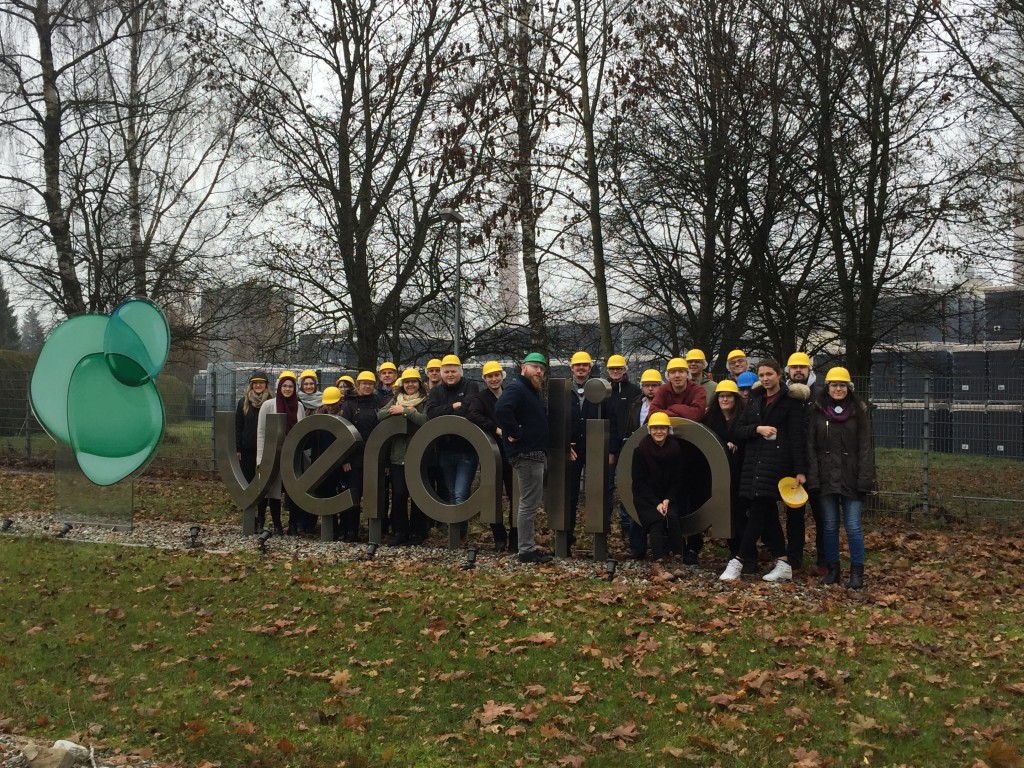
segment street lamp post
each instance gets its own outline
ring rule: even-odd
[[[451,208],[438,209],[438,215],[441,220],[448,222],[456,222],[456,252],[455,285],[454,307],[455,311],[453,341],[453,354],[458,357],[460,352],[462,308],[461,301],[461,274],[462,258],[461,254],[462,234],[462,224],[467,220],[457,209]]]

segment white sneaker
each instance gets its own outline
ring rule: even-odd
[[[792,579],[792,568],[786,561],[778,560],[771,571],[762,577],[764,581],[771,582],[788,581]]]
[[[731,581],[739,579],[741,575],[743,567],[743,563],[737,558],[732,558],[728,563],[726,568],[719,578],[722,581]]]

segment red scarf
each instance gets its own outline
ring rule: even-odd
[[[292,395],[288,397],[283,396],[281,392],[281,381],[279,381],[277,386],[276,399],[276,413],[282,414],[286,414],[286,434],[297,424],[298,400],[294,390]]]

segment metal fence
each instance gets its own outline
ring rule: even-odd
[[[1024,391],[1019,380],[927,376],[916,378],[900,377],[898,388],[883,377],[874,377],[857,388],[871,403],[878,494],[870,498],[868,509],[875,514],[951,522],[1015,522],[1021,520],[1024,507]],[[177,380],[160,381],[167,415],[166,435],[146,474],[171,473],[205,479],[216,477],[213,449],[213,408],[233,409],[247,381],[248,369],[231,371],[218,371],[206,379],[208,389],[198,394]],[[11,372],[0,377],[0,460],[48,469],[53,469],[57,446],[35,421],[27,398],[29,374]],[[322,372],[332,379],[336,372]]]

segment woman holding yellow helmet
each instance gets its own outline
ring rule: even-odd
[[[851,558],[849,589],[863,588],[864,554],[864,538],[861,523],[861,515],[864,496],[873,491],[874,479],[873,457],[867,411],[861,400],[855,395],[849,371],[844,367],[832,367],[825,377],[826,386],[814,404],[808,427],[809,459],[807,486],[820,492],[823,522],[823,543],[827,572],[824,578],[825,585],[840,582],[839,532],[838,528],[841,509]]]

